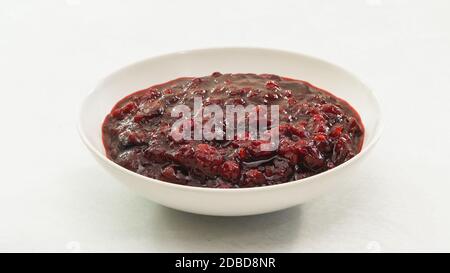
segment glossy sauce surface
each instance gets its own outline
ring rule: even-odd
[[[334,96],[330,93],[305,82],[267,74],[223,74],[216,72],[211,75],[198,78],[181,78],[136,92],[118,102],[105,119],[102,129],[104,146],[108,157],[119,165],[142,175],[173,183],[194,186],[220,188],[233,188],[272,185],[297,180],[314,175],[335,167],[350,159],[360,151],[363,143],[364,129],[358,114],[348,103]],[[183,140],[177,141],[170,136],[171,127],[178,118],[170,117],[173,106],[182,104],[194,109],[194,97],[201,97],[204,106],[215,104],[225,108],[225,105],[279,105],[279,145],[275,151],[262,151],[260,147],[263,141],[247,139],[241,140]]]

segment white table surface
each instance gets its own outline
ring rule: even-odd
[[[350,251],[354,252],[427,251],[450,251],[450,124],[450,1],[365,0],[357,1],[199,1],[91,1],[80,0],[28,1],[6,0],[0,6],[0,72],[1,112],[0,139],[0,251],[197,251],[280,251],[295,252]],[[161,207],[128,191],[98,166],[79,139],[76,129],[78,105],[100,79],[119,67],[147,57],[174,51],[211,46],[254,46],[287,49],[323,58],[349,69],[372,87],[380,98],[385,114],[385,130],[381,140],[358,173],[354,173],[351,185],[303,205],[268,215],[234,218],[209,217],[184,213]]]

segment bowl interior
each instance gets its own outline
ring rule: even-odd
[[[223,73],[270,73],[291,78],[308,81],[312,84],[329,91],[348,102],[359,112],[366,130],[363,151],[374,141],[380,130],[380,112],[378,103],[372,92],[354,76],[341,68],[327,62],[311,57],[295,53],[266,49],[244,48],[219,48],[213,49],[196,50],[170,54],[145,60],[126,67],[116,72],[104,79],[86,99],[83,104],[81,110],[80,130],[85,140],[91,148],[104,155],[104,151],[101,138],[101,125],[105,117],[116,103],[120,99],[133,92],[160,83],[184,76],[201,76],[208,75],[215,71]]]

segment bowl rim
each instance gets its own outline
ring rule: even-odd
[[[340,66],[321,58],[302,53],[281,49],[277,49],[262,47],[258,47],[224,46],[225,47],[210,47],[190,49],[166,53],[149,57],[142,60],[133,62],[114,71],[101,79],[89,93],[82,100],[78,110],[78,119],[77,130],[83,142],[92,153],[111,167],[119,170],[126,174],[133,176],[139,179],[143,179],[150,183],[156,183],[162,186],[170,187],[174,189],[203,192],[225,192],[230,193],[257,192],[269,190],[273,190],[296,186],[299,184],[311,183],[320,178],[329,175],[353,164],[373,148],[378,141],[382,133],[384,127],[382,110],[378,99],[371,87],[359,79],[355,74]],[[361,151],[351,159],[331,169],[315,175],[298,180],[272,185],[258,187],[240,188],[210,188],[176,184],[144,176],[124,168],[108,158],[91,143],[85,134],[82,125],[82,116],[85,105],[91,96],[100,86],[111,78],[130,68],[147,62],[174,56],[209,51],[224,51],[222,50],[231,51],[247,50],[268,51],[280,54],[289,54],[304,58],[308,58],[315,61],[321,62],[344,72],[353,78],[369,91],[378,114],[373,136],[370,142],[363,146]]]

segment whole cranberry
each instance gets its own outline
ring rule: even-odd
[[[240,175],[240,167],[238,163],[234,161],[227,161],[223,163],[222,168],[222,176],[227,180],[232,181],[236,181],[239,179]]]
[[[223,156],[219,153],[217,149],[212,146],[208,144],[199,144],[196,148],[194,158],[195,156],[196,167],[208,174],[215,175],[223,161]]]
[[[265,183],[266,181],[265,177],[262,172],[256,169],[249,169],[245,174],[245,178],[243,186],[249,187],[252,186],[257,186]]]

